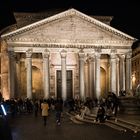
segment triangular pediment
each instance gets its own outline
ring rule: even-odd
[[[97,20],[78,11],[74,9],[69,9],[69,10],[45,19],[40,21],[24,27],[12,32],[2,35],[2,38],[6,38],[7,42],[24,43],[45,44],[74,44],[98,45],[112,45],[116,44],[120,45],[129,45],[133,43],[135,39],[135,38],[132,37],[122,32],[115,29],[110,26],[103,23]]]

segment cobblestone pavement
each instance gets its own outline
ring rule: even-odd
[[[65,113],[63,114],[62,119],[61,126],[57,126],[55,122],[55,113],[51,111],[47,121],[47,125],[45,126],[43,125],[43,121],[40,115],[36,118],[31,114],[21,115],[11,119],[9,122],[11,127],[12,131],[13,140],[139,140],[140,138],[140,133],[135,134],[131,132],[127,131],[128,132],[118,131],[104,125],[83,124],[77,124],[73,123]]]

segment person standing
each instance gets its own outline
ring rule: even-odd
[[[63,110],[63,100],[59,98],[56,100],[55,106],[56,116],[56,121],[57,125],[58,125],[62,124],[60,123],[61,119],[61,114]]]
[[[34,114],[36,118],[38,115],[38,111],[39,107],[38,100],[35,100],[34,105]]]
[[[42,104],[41,102],[42,115],[44,123],[44,126],[46,126],[47,119],[48,115],[49,106],[46,99],[45,98]]]

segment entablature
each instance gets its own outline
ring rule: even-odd
[[[42,47],[24,46],[18,47],[14,46],[13,48],[12,46],[7,49],[10,51],[11,51],[11,50],[17,53],[25,53],[30,49],[32,49],[32,53],[41,53],[45,52],[45,51],[47,47],[47,51],[48,49],[50,53],[60,53],[64,48],[67,52],[68,53],[80,53],[78,52],[82,49],[81,48],[67,48],[63,47],[57,48],[53,48],[46,46]],[[115,54],[125,54],[131,52],[131,49],[130,48],[124,49],[118,49],[110,48],[106,49],[102,48],[98,49],[100,48],[92,47],[94,48],[82,48],[83,52],[86,54],[87,54],[91,55],[90,54],[94,55],[95,53],[104,54],[108,54],[110,55],[113,51],[114,53]],[[96,51],[99,50],[101,51]]]

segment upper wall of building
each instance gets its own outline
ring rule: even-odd
[[[22,12],[18,13],[14,13],[17,23],[17,28],[21,28],[22,27],[30,24],[41,20],[54,15],[59,13],[65,10],[59,9],[55,9],[57,10],[43,11],[45,12],[33,13],[20,13]],[[89,15],[92,17],[106,24],[110,25],[110,23],[113,18],[113,16],[97,16]]]
[[[65,10],[61,9],[56,9],[54,10],[47,10],[47,11],[32,13],[34,12],[30,13],[32,12],[15,12],[14,15],[17,23],[14,25],[12,25],[8,27],[3,31],[4,33],[13,31],[18,29],[19,28],[23,27],[27,25],[29,25],[36,22],[46,18],[52,16],[61,12]],[[112,22],[113,16],[97,16],[89,15],[92,17],[106,24],[110,25],[111,20]]]

